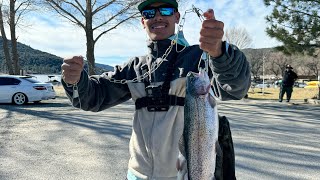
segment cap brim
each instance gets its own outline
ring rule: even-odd
[[[146,7],[152,4],[157,2],[161,2],[172,5],[173,7],[178,8],[178,3],[174,0],[149,0],[145,1],[138,5],[138,9],[140,12]]]

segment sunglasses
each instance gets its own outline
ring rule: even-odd
[[[161,16],[172,16],[174,13],[176,9],[173,7],[163,7],[159,6],[161,7],[150,7],[145,9],[141,11],[142,16],[146,19],[150,19],[155,17],[157,10],[159,11]]]

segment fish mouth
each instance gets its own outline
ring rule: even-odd
[[[205,95],[209,93],[211,87],[210,83],[209,78],[206,74],[201,71],[197,73],[190,71],[187,75],[187,89],[189,89],[189,92],[193,92],[191,94],[198,96],[200,96]]]

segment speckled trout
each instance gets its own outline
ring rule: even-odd
[[[179,147],[180,152],[183,156],[185,158],[183,163],[178,161],[177,167],[179,171],[178,176],[178,180],[182,179],[195,180],[210,180],[215,179],[214,175],[216,163],[216,145],[218,142],[218,136],[219,122],[215,98],[211,95],[213,95],[208,74],[203,70],[201,70],[197,73],[189,72],[187,76],[186,93],[184,111],[184,127],[183,134],[180,140]]]

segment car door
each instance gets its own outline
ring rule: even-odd
[[[0,77],[0,102],[5,103],[10,103],[12,100],[12,96],[19,90],[17,90],[21,81],[15,78],[7,77]]]

